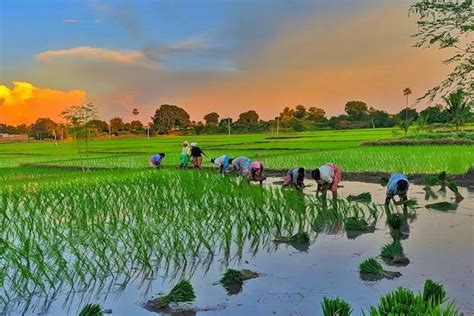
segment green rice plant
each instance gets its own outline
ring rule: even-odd
[[[385,260],[387,264],[394,265],[401,265],[405,266],[405,265],[409,264],[410,260],[406,257],[402,246],[399,240],[395,240],[394,242],[384,245],[381,250],[381,257]]]
[[[368,224],[365,219],[361,218],[353,217],[349,217],[344,220],[345,229],[349,231],[368,231],[372,229],[373,227]]]
[[[391,230],[396,231],[400,231],[401,228],[403,224],[403,215],[399,213],[388,213],[387,216],[387,223]]]
[[[427,204],[425,207],[429,209],[432,209],[440,211],[454,211],[456,210],[458,206],[456,203],[452,203],[444,201],[443,202],[439,202],[430,204]]]
[[[349,195],[347,198],[347,200],[353,202],[351,201],[359,202],[368,203],[372,201],[371,193],[369,192],[365,192],[357,195]]]
[[[88,304],[79,312],[78,316],[100,316],[104,315],[104,312],[100,304]]]
[[[400,242],[398,241],[394,241],[394,242],[384,245],[381,250],[381,256],[385,258],[393,259],[397,257],[403,257],[405,256],[403,248]]]
[[[252,271],[247,269],[240,270],[228,269],[223,276],[219,282],[226,290],[229,295],[239,294],[242,290],[242,286],[244,281],[258,277],[258,273]]]
[[[429,279],[425,281],[423,292],[423,300],[426,302],[430,301],[434,304],[441,304],[445,301],[446,293],[442,284],[435,282],[430,279]]]
[[[361,262],[359,266],[359,270],[361,274],[365,274],[372,275],[376,277],[383,278],[384,274],[384,270],[380,263],[374,258],[368,258]]]
[[[324,297],[321,306],[323,313],[324,316],[347,316],[351,315],[352,311],[351,305],[338,297],[332,299],[330,298]]]
[[[157,310],[162,309],[168,307],[170,303],[188,303],[194,301],[196,297],[193,288],[191,284],[188,280],[183,279],[178,282],[171,290],[168,295],[161,296],[155,299],[148,301],[145,308],[152,310]]]
[[[361,278],[365,280],[374,281],[379,280],[383,278],[392,279],[400,277],[402,273],[391,271],[385,271],[382,266],[377,260],[376,258],[368,258],[361,262],[359,266],[359,270]]]
[[[309,243],[310,240],[309,235],[307,232],[299,232],[291,236],[280,236],[276,237],[274,241],[278,243],[288,243],[301,244],[305,244]]]

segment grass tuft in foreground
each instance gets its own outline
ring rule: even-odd
[[[397,278],[401,276],[401,273],[397,272],[389,271],[385,271],[382,266],[377,260],[376,258],[368,258],[360,263],[359,268],[360,275],[363,280],[372,281],[376,281],[384,278],[391,279]]]
[[[352,311],[350,304],[349,304],[343,300],[338,297],[332,299],[325,297],[324,296],[322,304],[321,305],[323,311],[323,315],[326,316],[347,316],[351,315]]]
[[[425,283],[423,291],[423,298],[425,302],[429,302],[430,301],[436,304],[441,304],[444,302],[446,295],[443,285],[440,284],[429,279]]]
[[[409,263],[409,259],[406,257],[402,246],[400,242],[401,241],[396,240],[395,241],[382,247],[381,252],[381,257],[385,260],[390,264],[397,265],[406,265]]]

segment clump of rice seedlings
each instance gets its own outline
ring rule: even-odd
[[[401,228],[403,224],[403,215],[399,213],[390,213],[388,214],[387,215],[387,223],[391,230],[399,231]]]
[[[155,299],[151,300],[147,302],[145,307],[150,310],[157,310],[162,309],[168,307],[170,303],[189,303],[195,300],[196,297],[191,283],[187,280],[183,279],[176,284],[169,293],[168,295],[161,296]]]
[[[407,200],[402,202],[401,205],[403,205],[407,207],[408,208],[413,209],[417,208],[418,204],[416,200],[414,199],[409,199]]]
[[[361,262],[359,266],[359,271],[362,279],[366,280],[375,281],[383,278],[392,279],[402,276],[400,272],[385,271],[382,266],[377,260],[376,258],[368,258]]]
[[[432,209],[442,211],[452,211],[456,210],[458,206],[456,203],[452,203],[444,201],[442,202],[440,202],[431,204],[427,204],[425,207],[429,209]]]
[[[458,200],[463,198],[459,191],[458,187],[456,183],[447,179],[446,172],[444,171],[435,177],[431,176],[425,178],[424,182],[427,187],[436,186],[438,185],[442,187],[440,189],[441,193],[446,191],[446,187],[452,191],[455,195]]]
[[[305,244],[309,243],[310,239],[309,238],[309,234],[306,232],[299,232],[294,235],[290,236],[280,236],[276,237],[274,241],[278,243],[288,243],[301,244]]]
[[[370,192],[366,192],[356,195],[349,195],[347,198],[348,201],[355,202],[370,203],[372,200],[371,194]]]
[[[409,263],[409,259],[406,257],[402,246],[400,242],[401,241],[395,240],[393,243],[387,244],[381,248],[381,257],[387,261],[389,263],[395,265],[406,265]]]
[[[321,306],[323,313],[324,316],[347,316],[351,315],[352,311],[350,304],[343,300],[338,297],[332,299],[325,297],[324,296]]]
[[[430,301],[436,304],[441,304],[444,302],[446,294],[445,290],[443,285],[433,281],[429,279],[425,281],[423,292],[423,300],[426,302]]]
[[[228,269],[223,276],[219,282],[226,290],[229,295],[239,294],[242,290],[242,286],[244,281],[258,277],[258,273],[252,271],[247,269],[240,270]]]
[[[79,312],[79,316],[100,316],[104,315],[104,312],[100,304],[88,304]]]
[[[353,217],[349,217],[344,220],[345,229],[347,230],[358,231],[365,231],[369,230],[371,226],[367,223],[365,219],[361,218]]]
[[[437,199],[438,197],[438,195],[434,192],[430,186],[426,186],[422,189],[425,191],[425,200],[433,199]]]
[[[396,315],[430,315],[457,316],[461,315],[455,301],[450,302],[447,306],[442,306],[445,294],[444,291],[443,286],[435,283],[428,279],[425,283],[425,289],[428,294],[425,298],[425,290],[419,294],[414,294],[410,289],[400,288],[381,297],[379,305],[375,307],[373,305],[369,310],[371,316]]]

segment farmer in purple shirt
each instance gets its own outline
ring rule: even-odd
[[[160,153],[158,154],[152,155],[149,159],[149,166],[155,168],[159,168],[162,160],[165,156],[165,153]]]

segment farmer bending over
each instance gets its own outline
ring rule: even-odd
[[[159,168],[162,160],[165,156],[165,153],[160,153],[158,154],[152,155],[149,159],[149,166],[155,168]]]
[[[397,204],[401,202],[402,203],[407,201],[407,194],[409,186],[409,182],[406,175],[399,173],[395,173],[390,177],[387,188],[385,203],[385,205],[389,205],[391,199]],[[395,196],[399,196],[400,200],[399,202],[395,202]]]
[[[220,173],[224,173],[228,170],[231,159],[230,156],[226,155],[223,155],[216,158],[212,158],[211,161],[214,164],[220,167]]]
[[[250,170],[249,179],[252,181],[260,182],[261,185],[263,181],[267,179],[266,178],[263,172],[264,168],[263,164],[262,163],[258,161],[253,161],[250,166]]]
[[[232,166],[235,173],[236,172],[243,176],[248,176],[251,163],[251,162],[249,158],[245,157],[241,156],[243,157],[238,157],[234,159],[230,159],[229,162]]]
[[[203,155],[206,156],[205,154],[200,147],[198,147],[196,142],[192,142],[191,145],[191,155],[194,167],[199,169],[202,167],[202,163]]]
[[[283,187],[287,187],[291,185],[294,185],[297,189],[301,189],[305,187],[304,184],[305,169],[301,167],[294,167],[288,171],[287,175],[284,180]]]
[[[184,140],[181,154],[179,158],[180,164],[180,168],[187,168],[189,163],[191,152],[191,150],[189,146],[189,142]]]
[[[311,174],[312,178],[315,179],[318,185],[317,190],[317,198],[321,191],[326,197],[326,193],[329,189],[332,193],[333,199],[337,199],[337,189],[342,177],[341,169],[337,164],[333,163],[327,163],[322,166],[312,171]]]

